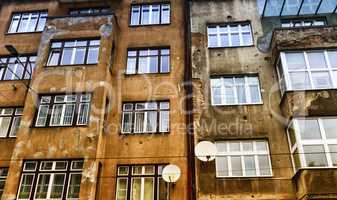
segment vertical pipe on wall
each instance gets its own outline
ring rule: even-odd
[[[188,147],[187,151],[188,155],[188,200],[196,200],[196,180],[195,167],[194,144],[194,139],[193,116],[193,95],[192,80],[191,51],[191,40],[190,9],[190,0],[184,0],[184,23],[185,29],[184,27],[185,51],[185,57],[184,80],[184,85],[186,94],[185,101],[186,111],[185,109],[186,121],[187,147]]]

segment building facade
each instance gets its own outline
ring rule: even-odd
[[[188,161],[184,106],[185,89],[183,85],[185,62],[184,1],[175,0],[169,1],[75,1],[59,0],[23,1],[1,1],[0,21],[1,89],[0,105],[1,109],[0,129],[0,191],[1,199],[112,199],[120,200],[141,199],[166,200],[168,195],[173,199],[188,199]],[[163,167],[169,164],[175,164],[181,169],[181,175],[178,182],[169,188],[162,176]]]
[[[200,1],[190,1],[191,35],[191,62],[192,69],[195,143],[202,141],[210,141],[216,144],[217,155],[214,161],[202,162],[196,159],[196,177],[197,199],[337,199],[336,182],[337,178],[336,163],[336,136],[337,125],[335,105],[336,76],[334,71],[337,59],[336,52],[336,1],[262,1],[258,0]]]

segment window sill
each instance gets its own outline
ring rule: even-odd
[[[67,68],[69,67],[76,68],[89,67],[93,67],[98,65],[98,63],[94,64],[81,64],[65,65],[54,65],[52,66],[44,65],[44,68]]]
[[[206,48],[211,49],[215,49],[213,50],[220,49],[226,49],[239,48],[243,48],[254,47],[255,46],[253,43],[252,45],[248,45],[238,46],[231,46],[217,47],[209,47],[209,46]]]
[[[273,178],[273,175],[267,175],[265,176],[216,176],[217,179],[239,179],[243,180],[247,179],[245,180],[254,179],[265,179],[263,178],[268,179]]]
[[[14,136],[16,137],[12,137],[8,136],[9,137],[0,137],[0,140],[5,139],[13,139],[11,140],[15,139],[14,140],[18,137]]]
[[[227,107],[232,106],[230,107],[239,106],[258,106],[263,105],[263,102],[259,102],[261,103],[255,103],[239,104],[212,104],[212,107]]]
[[[293,174],[293,179],[297,179],[303,171],[307,170],[309,171],[313,170],[311,171],[318,170],[336,170],[337,168],[337,166],[333,167],[331,166],[327,166],[329,167],[302,167],[296,170],[294,176]]]
[[[7,32],[3,35],[7,36],[18,35],[33,34],[40,34],[44,31],[36,31],[32,32],[21,32],[9,33]]]
[[[138,73],[134,74],[130,74],[124,73],[124,76],[128,77],[131,76],[129,77],[136,76],[148,76],[146,75],[151,76],[157,76],[155,75],[161,76],[170,75],[170,72],[167,72],[163,73],[146,73],[140,74]]]
[[[120,132],[119,135],[122,136],[141,136],[156,135],[168,135],[171,133],[169,132],[157,132],[141,133],[124,133]]]
[[[88,125],[78,125],[64,126],[58,125],[60,126],[37,126],[33,125],[31,126],[30,127],[30,128],[45,129],[60,128],[87,128],[90,126]]]
[[[130,29],[131,28],[144,27],[149,27],[164,26],[168,26],[172,24],[170,23],[167,23],[163,24],[148,24],[134,25],[129,24]]]
[[[5,82],[12,82],[17,81],[18,82],[25,81],[29,81],[32,79],[18,79],[14,80],[0,80],[0,83]]]

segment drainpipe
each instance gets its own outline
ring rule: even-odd
[[[194,139],[193,116],[193,101],[192,94],[193,96],[192,77],[191,54],[191,40],[190,5],[190,0],[184,0],[184,23],[185,29],[184,27],[185,50],[185,59],[184,80],[184,84],[186,95],[185,101],[186,111],[185,111],[187,127],[186,130],[187,135],[188,159],[188,200],[196,200],[196,175],[195,170]]]

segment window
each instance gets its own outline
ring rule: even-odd
[[[22,107],[14,108],[16,107],[9,108],[0,108],[0,138],[12,137],[16,137],[17,132],[19,129],[20,124],[22,115],[23,108]]]
[[[132,103],[123,103],[122,129],[122,133],[148,133],[165,132],[169,132],[169,112],[170,106],[168,101],[161,102],[154,102]]]
[[[299,90],[322,89],[326,89],[337,88],[337,50],[314,50],[316,51],[292,52],[281,52],[280,56],[281,58],[277,66],[277,71],[278,73],[281,91],[283,93],[287,90]]]
[[[272,176],[272,170],[269,152],[268,146],[268,142],[263,140],[244,140],[240,141],[232,141],[216,142],[216,145],[218,154],[216,158],[216,173],[217,177],[245,177],[268,176]]]
[[[212,25],[208,26],[208,48],[225,47],[249,46],[253,45],[253,38],[252,33],[251,26],[249,22],[245,22],[241,23],[234,23],[222,25]]]
[[[106,7],[108,8],[85,8],[73,9],[70,11],[70,15],[74,16],[75,15],[84,15],[99,14],[103,14],[110,13],[112,12],[110,8]]]
[[[21,177],[17,199],[21,200],[36,199],[79,199],[79,194],[82,175],[83,161],[79,160],[65,161],[60,160],[56,161],[25,161],[23,165],[23,169]]]
[[[281,20],[281,26],[285,28],[290,27],[309,27],[320,26],[324,26],[326,25],[326,21],[325,18],[315,18],[309,19],[311,18],[306,18],[304,19],[289,19]]]
[[[170,70],[170,49],[166,48],[161,48],[163,49],[148,49],[132,50],[128,50],[127,66],[126,73],[127,74],[136,74],[157,73],[168,73]]]
[[[51,48],[48,59],[47,66],[73,65],[90,64],[98,64],[98,58],[99,54],[100,40],[98,39],[93,39],[91,40],[80,40],[58,41],[53,41],[51,44]]]
[[[7,177],[8,173],[8,168],[6,167],[0,167],[0,198],[1,198],[3,193]]]
[[[163,165],[127,165],[125,166],[118,166],[117,179],[116,196],[116,200],[167,200],[168,184],[163,180],[161,175],[162,173]]]
[[[19,33],[36,32],[40,32],[44,30],[44,27],[46,22],[47,16],[47,12],[43,11],[42,12],[36,11],[38,12],[34,12],[14,13],[12,16],[11,23],[9,28],[8,33]]]
[[[297,171],[299,168],[322,167],[337,167],[337,117],[325,117],[323,118],[297,118],[293,120],[288,129],[288,136],[290,149],[292,156],[294,167]]]
[[[254,76],[240,76],[228,77],[224,76],[226,77],[221,77],[211,78],[211,87],[212,105],[238,105],[257,104],[261,104],[262,102],[260,89],[258,77]]]
[[[0,80],[14,80],[31,79],[32,74],[35,67],[36,57],[37,56],[21,56],[17,58],[15,57],[0,57]]]
[[[171,23],[170,22],[170,4],[158,4],[154,5],[150,4],[152,5],[132,5],[131,10],[131,19],[130,24],[131,26],[146,25],[167,24]]]
[[[37,114],[35,124],[36,127],[63,126],[87,125],[89,121],[91,95],[89,94],[71,94],[67,95],[44,95],[40,96],[39,104],[39,108]]]

